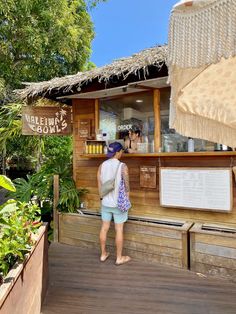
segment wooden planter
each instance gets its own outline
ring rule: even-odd
[[[190,269],[196,272],[199,272],[208,275],[219,277],[228,278],[232,280],[236,280],[236,229],[231,227],[215,225],[211,225],[196,223],[190,230]]]
[[[190,223],[159,220],[153,221],[138,221],[131,218],[125,225],[125,230],[124,234],[125,238],[124,247],[125,254],[129,254],[134,258],[142,259],[144,261],[149,261],[182,268],[188,268],[188,231],[192,224]],[[99,249],[99,234],[101,223],[101,218],[94,215],[64,214],[59,214],[59,242],[84,247],[94,247]],[[112,226],[108,236],[108,241],[107,243],[110,251],[114,251],[114,227]]]
[[[48,249],[47,230],[47,226],[43,225],[39,230],[36,244],[24,262],[11,270],[0,287],[0,314],[37,314],[41,313],[41,305],[46,293],[48,281]]]

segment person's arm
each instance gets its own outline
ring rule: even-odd
[[[125,189],[128,195],[129,198],[130,187],[129,182],[129,175],[128,168],[125,163],[122,168],[122,174],[124,181]]]
[[[101,192],[101,165],[100,165],[97,172],[97,181],[98,187],[99,195],[101,195],[100,190]]]

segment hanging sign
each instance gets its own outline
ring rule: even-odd
[[[156,183],[156,166],[140,166],[140,187],[143,188],[156,188],[157,184]]]
[[[71,130],[71,107],[38,107],[28,106],[22,108],[22,134],[25,135],[70,135],[72,131]]]
[[[80,139],[89,139],[91,135],[91,123],[92,125],[91,119],[81,119],[80,121],[79,119],[78,128],[78,134]]]

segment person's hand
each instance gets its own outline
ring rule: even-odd
[[[128,149],[128,153],[135,153],[135,150],[134,150],[130,148]]]

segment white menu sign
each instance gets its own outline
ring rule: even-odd
[[[174,207],[179,207],[197,209],[210,210],[224,212],[229,212],[232,208],[232,170],[228,168],[183,168],[160,168],[160,202],[161,206]]]

